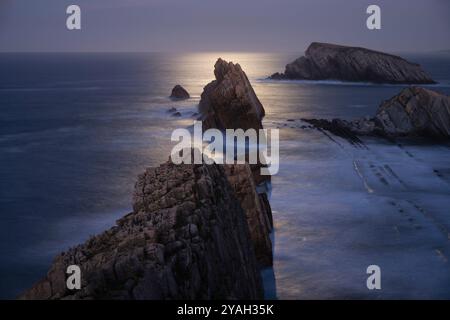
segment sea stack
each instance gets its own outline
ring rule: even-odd
[[[255,93],[245,73],[239,65],[225,61],[219,58],[215,64],[214,69],[215,80],[206,85],[202,94],[199,109],[204,129],[214,128],[219,130],[234,129],[251,129],[258,130],[263,128],[262,121],[265,114],[264,108]],[[260,171],[263,164],[257,163],[255,164],[245,164],[225,165],[225,172],[246,214],[251,237],[259,265],[264,266],[271,266],[273,261],[272,244],[270,237],[272,229],[272,212],[266,192],[257,193],[257,186],[270,181],[270,176],[261,176]]]
[[[262,128],[262,120],[265,114],[265,110],[255,93],[245,73],[239,65],[231,62],[227,62],[219,58],[215,64],[214,69],[215,80],[206,85],[202,94],[199,106],[199,110],[202,115],[203,129],[216,128],[221,130],[228,129],[241,129],[246,130],[252,128],[257,130]]]
[[[223,167],[218,165],[175,165],[169,161],[156,168],[147,169],[144,174],[140,175],[135,188],[133,212],[118,220],[116,226],[57,256],[45,278],[24,293],[20,299],[209,299],[263,299],[262,283],[244,211],[225,175]],[[78,265],[81,269],[82,286],[80,290],[68,290],[66,286],[66,270],[69,265]]]
[[[176,85],[172,90],[170,97],[170,98],[175,99],[183,100],[185,99],[189,99],[190,97],[190,96],[186,89],[185,89],[180,85]]]
[[[199,105],[200,120],[202,120],[204,130],[214,128],[223,131],[227,129],[252,129],[256,130],[263,129],[262,121],[265,115],[265,111],[263,106],[259,100],[247,76],[239,64],[228,62],[219,58],[215,64],[214,69],[214,74],[216,79],[205,86],[201,98]],[[260,175],[260,169],[263,164],[259,163],[250,165],[256,185],[263,183],[270,180],[270,176],[264,176]]]
[[[237,164],[173,164],[170,160],[158,167],[147,169],[137,180],[133,200],[133,211],[118,221],[116,226],[57,256],[45,278],[21,295],[21,299],[193,299],[262,299],[264,295],[260,270],[264,267],[271,266],[273,258],[270,234],[273,227],[272,214],[267,194],[257,192],[258,177],[252,169],[261,165]],[[216,80],[206,86],[201,105],[208,128],[226,129],[230,128],[261,129],[264,110],[240,66],[219,59],[215,67]],[[68,290],[66,286],[67,268],[70,264],[81,267],[82,283],[80,290]]]
[[[269,78],[276,79],[322,80],[333,80],[357,82],[388,83],[393,84],[431,84],[436,82],[417,64],[410,62],[398,56],[393,55],[359,47],[354,47],[325,43],[313,42],[308,48],[303,56],[291,63],[287,64],[283,74],[275,73]]]

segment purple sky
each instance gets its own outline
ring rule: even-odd
[[[19,0],[0,0],[0,51],[197,51],[259,51],[292,52],[303,51],[311,41],[329,42],[361,46],[393,52],[406,51],[429,51],[450,49],[450,0],[222,0]],[[65,27],[66,7],[70,4],[79,4],[82,10],[82,31],[67,31]],[[370,31],[365,27],[366,15],[365,10],[369,4],[379,4],[382,9],[382,31]]]

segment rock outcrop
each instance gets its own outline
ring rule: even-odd
[[[231,62],[227,62],[219,58],[214,67],[215,80],[206,85],[202,94],[199,105],[199,109],[203,123],[203,129],[216,128],[221,130],[228,129],[241,129],[245,130],[252,128],[257,130],[262,128],[262,120],[265,114],[265,110],[256,95],[245,73],[241,68],[239,64],[234,64]]]
[[[418,136],[431,137],[437,139],[450,139],[450,97],[430,90],[418,87],[410,87],[403,90],[397,95],[381,104],[376,114],[373,118],[348,121],[337,119],[331,121],[323,120],[305,120],[317,127],[325,129],[334,133],[345,132],[351,132],[357,135],[375,135],[387,137],[395,137],[406,136],[411,137]]]
[[[264,108],[255,93],[245,73],[238,64],[227,62],[219,58],[215,65],[214,72],[216,80],[206,85],[202,94],[199,109],[204,130],[212,128],[221,130],[230,129],[253,129],[258,130],[263,128],[262,121],[265,114]],[[273,256],[270,235],[272,228],[272,212],[266,193],[257,194],[256,186],[270,180],[270,176],[264,176],[260,174],[262,163],[254,163],[242,165],[225,165],[225,171],[230,182],[246,214],[252,240],[258,260],[261,266],[268,266],[272,265]]]
[[[215,64],[214,68],[215,80],[206,85],[202,94],[199,105],[200,119],[203,124],[203,130],[214,128],[224,131],[226,129],[253,129],[258,130],[263,128],[262,120],[265,115],[265,111],[263,106],[256,95],[249,81],[247,76],[240,66],[231,62],[227,62],[219,58]],[[270,176],[264,176],[260,175],[260,170],[262,163],[251,164],[254,180],[257,185],[270,180]]]
[[[427,73],[418,64],[412,63],[400,57],[393,55],[358,47],[353,47],[324,43],[313,42],[307,49],[304,56],[299,58],[286,66],[284,74],[276,73],[271,76],[272,79],[290,79],[313,80],[334,80],[358,82],[388,83],[397,84],[426,84],[435,83]]]
[[[176,85],[172,90],[170,98],[175,99],[181,99],[179,100],[185,99],[189,99],[190,97],[190,96],[186,89],[185,89],[180,85]]]
[[[46,277],[22,295],[21,299],[259,299],[263,297],[262,283],[247,223],[253,221],[253,215],[246,217],[241,205],[225,175],[224,168],[218,165],[175,165],[169,162],[155,168],[148,169],[139,178],[135,188],[133,212],[119,220],[116,226],[78,246],[57,256]],[[70,265],[77,265],[81,267],[82,290],[69,291],[66,287],[66,268]],[[245,200],[244,207],[249,208],[252,204],[253,193],[240,196]],[[247,187],[248,180],[243,183],[236,177],[236,193]],[[235,175],[231,173],[230,180],[234,179]]]
[[[417,87],[413,87],[403,90],[400,94],[385,102],[381,105],[375,118],[377,126],[381,127],[384,133],[388,135],[417,135],[430,136],[440,138],[450,138],[450,97],[427,89]]]

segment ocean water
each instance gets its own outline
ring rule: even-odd
[[[265,128],[280,128],[280,171],[273,179],[271,203],[274,213],[274,268],[264,271],[267,297],[284,299],[339,298],[450,298],[450,211],[450,149],[448,144],[431,144],[426,141],[399,141],[395,143],[366,137],[362,145],[356,146],[304,126],[299,118],[353,118],[373,115],[380,103],[399,92],[403,86],[344,83],[336,82],[272,81],[265,78],[301,54],[230,53],[146,54],[50,54],[0,54],[0,298],[12,298],[44,276],[55,254],[113,225],[116,219],[131,211],[131,198],[136,176],[148,166],[155,166],[166,160],[173,145],[170,141],[171,130],[192,125],[203,86],[213,79],[213,65],[218,56],[241,64],[266,110]],[[403,55],[422,64],[440,84],[427,87],[450,95],[450,54],[445,54]],[[366,267],[373,264],[382,267],[382,290],[370,291],[366,288]],[[173,102],[167,97],[175,84],[182,84],[193,96],[189,101]],[[181,112],[181,117],[173,117],[168,111],[173,106]]]

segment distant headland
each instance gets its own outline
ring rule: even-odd
[[[333,44],[313,42],[306,51],[305,55],[286,65],[285,72],[272,74],[269,78],[279,80],[279,79],[322,80],[335,80],[357,82],[389,83],[392,84],[432,84],[436,82],[424,71],[420,65],[408,61],[398,56],[371,50],[365,48],[345,46]]]

